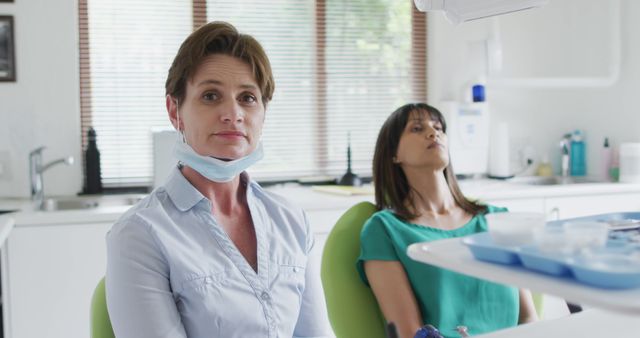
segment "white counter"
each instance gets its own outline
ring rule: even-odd
[[[640,193],[640,184],[602,183],[590,183],[548,186],[517,184],[498,180],[482,179],[480,180],[464,180],[459,182],[462,190],[469,197],[487,201],[498,200],[521,200],[521,199],[612,194]],[[92,209],[59,211],[52,212],[32,211],[31,202],[27,199],[0,199],[0,210],[23,210],[9,215],[14,218],[16,226],[40,224],[102,222],[113,222],[130,207],[124,206]],[[285,197],[302,207],[311,216],[327,213],[333,214],[319,226],[323,232],[329,229],[333,224],[327,224],[331,218],[334,222],[340,214],[350,207],[362,201],[374,202],[374,195],[354,195],[348,196],[314,191],[308,186],[303,186],[296,184],[286,184],[266,188],[268,190]]]
[[[640,184],[616,183],[589,183],[549,185],[531,185],[519,183],[512,183],[505,181],[486,179],[464,181],[466,180],[459,181],[460,188],[467,197],[474,198],[478,198],[484,200],[505,199],[509,199],[513,198],[517,199],[543,197],[557,197],[587,195],[607,194],[630,193],[640,192]]]

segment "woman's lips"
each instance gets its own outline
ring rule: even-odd
[[[243,132],[237,131],[221,131],[223,132],[218,132],[213,135],[215,135],[219,137],[232,139],[243,138],[245,137],[245,134]]]
[[[436,148],[438,147],[443,149],[444,147],[443,145],[437,142],[434,142],[430,144],[427,148],[427,149],[431,149]]]

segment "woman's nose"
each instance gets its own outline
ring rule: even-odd
[[[431,139],[434,139],[438,137],[438,130],[437,130],[434,128],[429,128],[428,132],[427,133],[427,137]]]
[[[222,108],[223,110],[221,116],[221,120],[226,123],[238,123],[243,121],[244,117],[244,113],[238,103],[234,100],[229,100]]]

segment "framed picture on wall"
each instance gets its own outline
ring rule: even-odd
[[[15,55],[14,44],[14,33],[13,16],[0,16],[0,81],[16,81]]]

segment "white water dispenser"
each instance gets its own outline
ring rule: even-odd
[[[449,140],[449,147],[453,169],[455,174],[459,175],[472,176],[486,174],[488,169],[489,139],[489,128],[490,122],[488,105],[486,101],[478,102],[467,102],[443,101],[438,107],[444,116],[447,124],[447,133]]]

